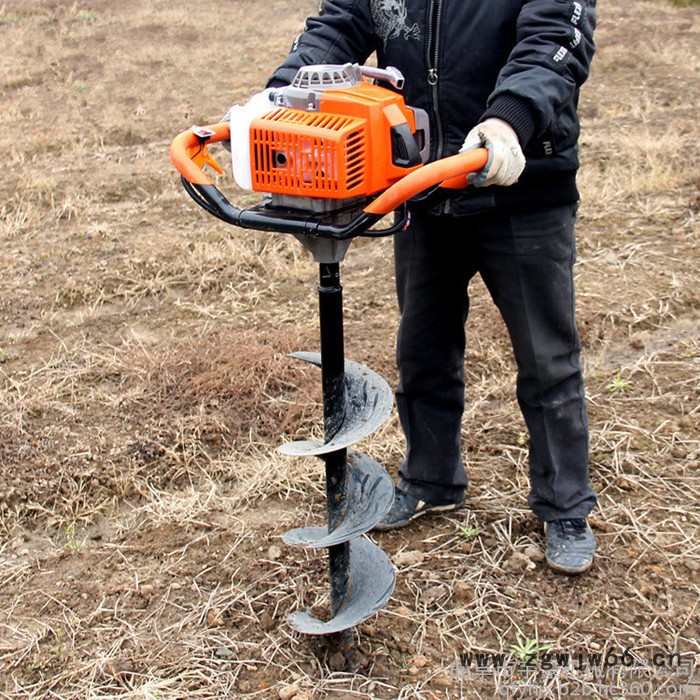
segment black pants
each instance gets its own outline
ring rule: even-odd
[[[580,342],[575,322],[573,267],[575,256],[575,205],[549,209],[517,213],[497,212],[461,218],[414,215],[409,229],[395,236],[395,255],[398,298],[402,316],[398,335],[397,358],[400,376],[396,402],[407,443],[406,459],[400,468],[399,488],[433,504],[460,501],[468,484],[460,444],[461,423],[464,407],[464,358],[466,343],[465,326],[469,308],[468,283],[479,272],[504,320],[511,339],[518,370],[517,397],[530,435],[529,452],[531,490],[527,501],[535,514],[543,520],[587,516],[597,501],[588,479],[588,427],[580,359]]]

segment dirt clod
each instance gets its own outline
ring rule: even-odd
[[[423,552],[416,550],[412,550],[410,551],[405,551],[397,553],[393,558],[395,564],[400,567],[408,567],[415,566],[422,563],[426,557]]]
[[[292,700],[298,697],[301,691],[297,684],[293,684],[291,685],[285,686],[279,689],[278,694],[279,700]]]
[[[504,568],[515,573],[523,573],[535,568],[534,562],[524,554],[519,552],[514,552],[507,560],[504,564]]]
[[[536,545],[530,544],[524,549],[523,554],[527,557],[532,561],[537,563],[545,561],[545,555],[543,551],[540,547]]]
[[[472,587],[467,583],[462,581],[457,581],[454,585],[454,593],[453,593],[455,600],[462,602],[470,602],[474,597],[474,591]]]

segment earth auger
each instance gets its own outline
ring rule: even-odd
[[[231,111],[231,121],[204,127],[194,127],[174,138],[170,158],[181,174],[183,186],[196,203],[213,216],[241,228],[292,234],[310,250],[319,266],[319,298],[320,352],[297,352],[294,357],[320,367],[322,375],[324,426],[324,442],[296,441],[279,447],[288,455],[321,457],[326,465],[327,525],[294,529],[283,536],[286,543],[315,549],[328,548],[331,616],[325,622],[302,610],[289,615],[290,626],[304,634],[327,635],[342,649],[352,648],[352,628],[377,612],[391,596],[396,574],[388,556],[364,535],[382,520],[393,500],[393,482],[383,467],[372,459],[349,448],[373,432],[389,418],[393,403],[392,391],[384,379],[367,367],[345,359],[340,265],[353,238],[398,235],[408,225],[408,200],[438,200],[452,189],[467,186],[467,175],[484,167],[488,155],[486,149],[477,149],[423,165],[428,149],[427,115],[407,106],[398,92],[404,80],[396,69],[362,68],[355,64],[310,66],[301,69],[290,87],[268,92],[269,105],[245,130],[248,149],[234,148],[234,174],[243,167],[247,187],[264,194],[261,204],[243,211],[230,203],[202,170],[205,163],[222,172],[207,150],[211,143],[234,141],[236,111]],[[380,230],[371,228],[393,212],[393,222]],[[394,90],[371,83],[372,78],[394,84]],[[246,163],[235,162],[242,152]]]

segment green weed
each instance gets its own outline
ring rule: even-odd
[[[623,378],[619,372],[614,375],[609,383],[605,387],[608,392],[613,393],[623,393],[630,390],[633,386],[631,382]]]
[[[516,637],[516,642],[509,645],[509,647],[514,653],[519,660],[525,663],[529,663],[541,652],[547,651],[551,648],[552,644],[540,644],[538,640],[523,638],[518,635]]]

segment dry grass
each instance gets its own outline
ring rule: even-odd
[[[375,539],[398,564],[398,588],[383,612],[356,630],[363,669],[350,674],[324,645],[292,633],[284,620],[296,608],[327,605],[325,560],[283,545],[281,535],[291,527],[324,521],[321,463],[284,458],[274,451],[281,441],[319,433],[319,374],[286,358],[286,352],[316,347],[315,266],[293,239],[232,231],[195,210],[179,187],[165,155],[170,137],[193,122],[209,122],[260,85],[312,8],[300,3],[204,3],[198,24],[181,2],[8,2],[0,5],[0,24],[7,47],[0,65],[0,141],[8,163],[0,207],[3,273],[0,284],[0,697],[16,699],[155,698],[313,698],[490,698],[513,684],[507,670],[450,678],[450,667],[464,651],[503,653],[513,662],[527,643],[555,651],[618,652],[627,647],[640,664],[659,648],[698,659],[700,499],[700,360],[697,189],[700,173],[696,118],[697,12],[657,0],[602,4],[595,73],[584,90],[578,290],[592,429],[591,471],[601,501],[592,521],[601,545],[597,568],[579,581],[552,576],[539,561],[540,527],[527,508],[527,435],[514,400],[514,371],[507,336],[480,283],[475,284],[468,357],[469,401],[462,433],[470,464],[470,507]],[[393,336],[397,319],[390,273],[391,241],[355,243],[344,265],[348,355],[394,379]],[[395,416],[359,447],[395,470],[404,446]],[[565,668],[546,675],[540,668],[529,682],[545,699],[562,697],[573,679],[590,698],[603,691]],[[609,676],[610,695],[625,697],[621,678]]]

